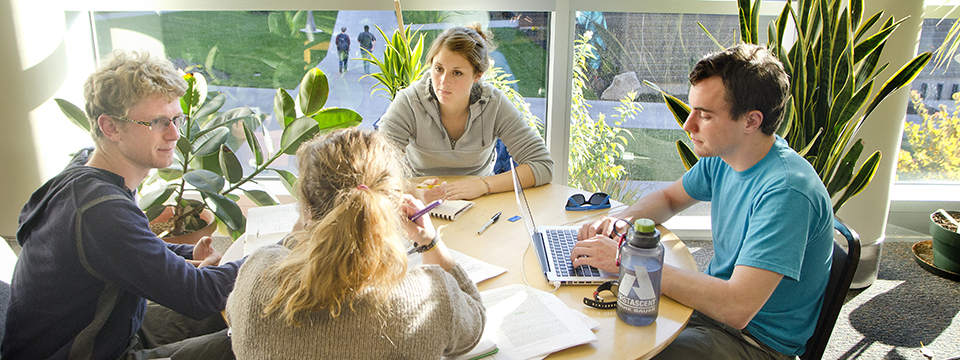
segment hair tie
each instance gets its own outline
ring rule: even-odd
[[[361,184],[356,187],[359,190],[369,190],[369,187],[363,184]]]

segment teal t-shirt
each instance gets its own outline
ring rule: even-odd
[[[702,158],[683,177],[684,190],[694,199],[711,202],[712,228],[714,255],[705,273],[726,280],[730,278],[735,266],[742,265],[764,269],[784,275],[776,290],[746,328],[755,337],[779,352],[789,355],[801,355],[805,350],[805,344],[814,331],[830,271],[833,243],[833,213],[830,199],[820,179],[810,164],[789,147],[785,140],[777,136],[775,143],[765,157],[752,167],[742,172],[737,172],[717,157]]]

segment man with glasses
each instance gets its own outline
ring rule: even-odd
[[[117,51],[87,79],[84,88],[87,116],[91,123],[91,133],[96,146],[91,156],[86,150],[78,153],[68,167],[37,190],[20,213],[17,240],[22,247],[11,285],[11,300],[5,326],[5,336],[1,347],[3,359],[133,359],[152,358],[229,359],[234,358],[221,314],[242,261],[216,266],[221,257],[207,236],[195,245],[166,244],[150,231],[147,218],[136,205],[135,191],[151,170],[171,166],[179,136],[178,127],[185,122],[178,99],[186,92],[186,83],[169,61],[142,53]]]
[[[805,351],[805,344],[814,331],[830,271],[833,242],[833,210],[827,192],[813,167],[775,133],[781,122],[789,93],[789,81],[781,63],[764,48],[750,44],[741,44],[700,59],[690,75],[690,114],[683,127],[689,134],[700,160],[677,182],[642,198],[618,216],[630,221],[645,217],[661,223],[699,201],[711,201],[711,209],[714,256],[704,273],[684,270],[668,265],[662,267],[662,293],[695,310],[687,326],[655,359],[792,359]],[[571,259],[574,266],[590,265],[616,273],[617,242],[609,238],[614,225],[625,223],[612,218],[606,218],[583,226]]]

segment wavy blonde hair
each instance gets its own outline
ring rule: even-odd
[[[160,57],[151,56],[148,52],[125,51],[117,49],[101,65],[98,69],[87,78],[84,85],[85,111],[91,126],[91,135],[97,144],[104,137],[97,121],[100,115],[127,116],[129,110],[148,98],[159,95],[170,101],[176,100],[185,94],[187,87],[186,82],[170,61]]]
[[[291,325],[298,325],[296,315],[303,312],[328,311],[335,318],[346,304],[352,311],[355,301],[361,298],[371,301],[378,309],[387,304],[385,300],[406,274],[407,259],[401,239],[405,236],[400,211],[406,171],[396,150],[377,133],[353,129],[342,129],[303,143],[297,152],[299,176],[297,190],[302,217],[308,219],[304,230],[291,234],[293,248],[290,255],[274,267],[279,290],[263,311],[265,316],[277,312]]]

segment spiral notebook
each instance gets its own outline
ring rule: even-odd
[[[473,206],[474,202],[462,200],[446,200],[429,213],[431,216],[445,220],[454,221]]]

